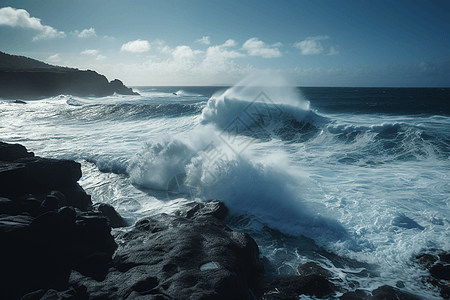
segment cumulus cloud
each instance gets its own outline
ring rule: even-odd
[[[33,29],[41,32],[33,38],[33,41],[44,39],[61,38],[66,36],[65,32],[59,31],[52,27],[47,25],[42,25],[40,19],[35,17],[31,17],[27,11],[23,9],[17,9],[10,7],[5,7],[0,9],[0,25],[8,26],[13,27],[19,27],[29,29]]]
[[[210,37],[208,36],[203,36],[202,38],[195,41],[196,42],[198,42],[208,45],[210,44]]]
[[[334,55],[338,55],[339,54],[339,50],[338,52],[334,47],[330,47],[330,52],[327,54],[326,55],[330,56]]]
[[[96,58],[96,60],[103,60],[107,58],[106,56],[99,54]]]
[[[62,59],[60,58],[59,53],[54,55],[53,55],[47,58],[47,61],[52,63],[56,63],[61,61]]]
[[[309,37],[304,40],[300,42],[295,43],[293,46],[301,50],[301,54],[303,55],[320,54],[323,50],[323,49],[322,45],[317,41],[328,39],[329,37],[325,35],[326,36],[323,36]]]
[[[234,50],[228,50],[224,48],[233,47],[237,45],[237,44],[234,40],[228,39],[224,44],[213,46],[208,47],[205,60],[225,60],[235,58],[243,57],[246,55],[244,54]]]
[[[231,39],[229,39],[223,44],[219,46],[224,47],[232,47],[237,46],[237,42]]]
[[[264,58],[266,58],[281,57],[282,55],[278,48],[272,48],[256,38],[251,38],[245,42],[242,48],[242,50],[246,50],[250,56],[260,56]]]
[[[138,39],[138,40],[128,42],[128,43],[122,45],[121,50],[121,51],[125,51],[137,53],[141,53],[149,51],[151,47],[149,42],[146,40],[142,40]]]
[[[88,28],[90,29],[85,29],[80,32],[77,30],[75,30],[74,32],[70,32],[80,38],[84,38],[94,36],[96,36],[96,33],[94,28]]]
[[[107,58],[107,57],[101,54],[100,55],[100,51],[95,49],[87,49],[83,51],[79,54],[93,56],[96,56],[95,60],[103,60]]]
[[[192,50],[189,46],[183,45],[182,46],[178,46],[172,51],[172,55],[175,60],[192,59],[194,59],[197,54],[203,53],[203,51],[197,50]]]
[[[86,55],[90,55],[94,56],[99,54],[99,51],[94,49],[87,49],[83,51],[79,54]]]
[[[214,84],[233,83],[238,81],[244,76],[253,70],[252,66],[247,64],[243,67],[234,61],[235,58],[245,57],[247,55],[238,50],[232,48],[238,44],[233,40],[229,39],[222,44],[210,46],[204,51],[198,50],[193,47],[185,45],[180,45],[172,47],[162,40],[157,40],[149,43],[153,49],[159,52],[159,55],[149,56],[147,61],[142,64],[128,65],[118,65],[114,72],[106,71],[112,65],[100,64],[97,67],[99,71],[105,70],[104,73],[111,77],[117,77],[120,73],[120,77],[133,82],[136,85],[159,85],[175,84],[180,85],[197,85],[202,84],[207,85]]]

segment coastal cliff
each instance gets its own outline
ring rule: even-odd
[[[30,99],[34,98],[54,96],[62,94],[68,94],[78,96],[104,96],[111,95],[115,93],[126,95],[138,95],[138,93],[127,87],[118,79],[109,82],[105,76],[91,70],[81,70],[70,68],[54,66],[32,59],[24,57],[11,55],[0,52],[0,97],[8,99]]]

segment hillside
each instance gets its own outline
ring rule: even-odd
[[[81,70],[51,65],[40,61],[25,57],[12,55],[0,52],[0,98],[13,99],[31,99],[43,97],[56,96],[62,94],[67,94],[79,96],[104,96],[111,95],[115,93],[127,95],[139,95],[130,88],[127,88],[120,80],[116,79],[109,83],[105,76],[91,70]]]

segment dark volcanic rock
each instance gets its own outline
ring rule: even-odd
[[[264,272],[264,268],[259,258],[259,250],[253,239],[246,234],[233,231],[214,215],[223,216],[224,205],[215,201],[207,203],[190,203],[174,215],[163,215],[138,221],[132,230],[115,236],[120,246],[114,256],[114,265],[102,283],[83,277],[77,272],[72,273],[71,282],[86,286],[88,294],[95,298],[107,297],[111,299],[130,299],[146,297],[152,299],[253,299],[251,290],[257,287],[258,281]]]
[[[109,90],[119,94],[126,95],[139,95],[138,93],[133,91],[132,89],[125,86],[119,79],[112,80],[114,81],[109,82]]]
[[[60,290],[68,287],[68,280],[72,268],[85,275],[98,280],[104,279],[112,262],[112,255],[116,247],[107,218],[98,214],[82,213],[75,218],[75,211],[67,206],[56,212],[52,211],[41,214],[35,218],[26,213],[14,216],[0,215],[0,256],[1,263],[0,276],[0,291],[1,299],[16,299],[27,293],[40,289],[54,288]]]
[[[55,205],[61,206],[70,205],[78,208],[82,210],[86,210],[90,209],[92,204],[90,198],[78,184],[77,182],[81,176],[81,164],[70,160],[60,160],[36,157],[31,153],[27,152],[26,148],[20,145],[12,145],[4,143],[0,143],[0,186],[0,197],[5,197],[13,200],[17,199],[17,206],[26,205],[26,199],[30,198],[28,194],[39,194],[48,195],[46,199],[41,200],[44,201],[42,209],[47,210],[55,209]],[[24,211],[32,212],[26,209],[21,209]]]
[[[308,262],[300,265],[297,268],[298,275],[282,275],[271,278],[265,278],[266,282],[259,292],[261,294],[261,298],[266,300],[285,299],[299,299],[299,296],[303,294],[311,296],[322,297],[332,294],[338,289],[333,283],[328,280],[332,276],[331,272],[320,266],[314,262]]]
[[[421,300],[421,299],[411,294],[404,292],[397,288],[391,287],[393,286],[384,285],[372,291],[372,295],[367,295],[365,291],[361,290],[357,290],[354,292],[347,292],[338,299],[342,300]]]
[[[436,255],[424,253],[416,257],[417,262],[429,271],[430,275],[429,282],[440,289],[441,295],[444,299],[450,299],[450,252],[442,252]]]
[[[328,279],[332,276],[331,272],[320,266],[317,263],[313,262],[306,262],[308,263],[301,264],[297,267],[297,271],[300,276],[305,276],[309,275],[314,274],[321,276]]]
[[[20,158],[31,157],[35,156],[32,152],[28,152],[26,148],[22,145],[18,144],[11,144],[5,143],[0,141],[0,160],[3,161],[13,161]]]
[[[419,300],[421,299],[413,295],[403,292],[396,288],[386,285],[385,285],[378,288],[372,292],[373,297],[369,297],[370,300]]]
[[[98,210],[98,211],[102,212],[103,215],[107,217],[110,223],[112,228],[116,228],[123,227],[127,226],[126,222],[123,219],[116,211],[113,206],[110,205],[106,203],[98,203],[94,205],[94,209]]]
[[[66,257],[68,250],[67,238],[64,234],[64,228],[61,216],[54,212],[50,212],[35,218],[25,214],[14,216],[0,217],[0,256],[1,260],[0,281],[0,293],[3,299],[16,299],[26,293],[36,290],[40,288],[52,286],[56,288],[63,288],[67,283],[68,277],[70,273]]]
[[[321,297],[334,293],[336,287],[324,277],[316,274],[310,274],[305,276],[289,275],[278,276],[269,284],[269,290],[264,295],[264,299],[268,300],[283,299],[298,299],[300,295],[304,294],[307,295]]]
[[[83,212],[78,209],[87,210],[92,207],[90,198],[76,182],[81,176],[80,164],[67,160],[58,160],[35,157],[22,146],[0,143],[0,279],[0,298],[7,300],[18,299],[23,296],[27,299],[88,299],[82,288],[67,290],[71,269],[77,270],[86,276],[99,280],[104,279],[112,262],[112,256],[117,246],[110,232],[111,228],[108,218],[100,211]]]
[[[62,94],[68,94],[80,96],[104,96],[116,93],[128,95],[139,95],[123,85],[121,81],[117,79],[109,82],[105,76],[90,70],[83,71],[76,69],[53,66],[28,58],[11,55],[0,52],[0,97],[12,99],[30,99],[40,97],[56,96]]]

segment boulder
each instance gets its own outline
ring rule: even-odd
[[[416,261],[426,269],[429,271],[430,276],[428,282],[440,289],[441,296],[445,299],[450,299],[450,253],[443,251],[442,252],[433,254],[425,253],[417,256]]]
[[[108,83],[109,84],[110,90],[114,93],[125,95],[139,95],[139,93],[135,92],[130,88],[126,87],[119,79],[116,79]]]
[[[90,198],[77,183],[81,175],[80,164],[69,160],[48,159],[36,157],[22,146],[0,143],[0,216],[0,298],[6,300],[23,298],[24,299],[87,299],[86,289],[76,285],[77,289],[70,288],[68,282],[72,269],[94,280],[104,280],[112,263],[112,256],[117,246],[111,234],[110,220],[100,211],[105,211],[112,215],[111,209],[103,209],[95,211],[86,211],[92,208]],[[121,219],[116,212],[114,217]]]
[[[119,246],[113,258],[113,266],[103,281],[99,282],[85,277],[79,272],[72,272],[70,283],[87,286],[87,294],[94,298],[108,297],[110,299],[143,299],[214,299],[253,299],[252,292],[257,286],[265,268],[260,260],[258,247],[252,238],[246,234],[233,231],[227,227],[223,221],[213,216],[215,215],[223,217],[224,204],[217,202],[189,203],[173,215],[163,214],[138,221],[130,231],[122,232],[115,236]]]
[[[296,276],[292,274],[281,275],[265,278],[265,282],[259,291],[262,299],[270,300],[281,299],[299,299],[300,295],[306,295],[318,297],[324,297],[333,293],[340,289],[328,280],[332,277],[332,273],[314,262],[306,262],[308,263],[301,264],[296,268],[297,272]]]
[[[33,156],[27,156],[26,151],[19,147],[9,147],[23,150],[14,151],[4,151],[5,155],[0,157],[0,197],[5,197],[11,199],[19,198],[18,202],[23,202],[24,197],[30,194],[39,194],[50,195],[41,201],[47,200],[43,208],[49,205],[56,205],[56,200],[59,207],[67,204],[82,210],[87,210],[91,209],[92,205],[90,197],[85,192],[77,182],[81,177],[81,164],[70,160],[61,160],[44,158]],[[10,159],[18,156],[22,156],[12,161],[4,159]]]
[[[306,262],[308,263],[301,264],[297,267],[297,271],[300,276],[306,276],[314,274],[321,276],[325,278],[330,279],[332,275],[331,272],[322,267],[316,263],[314,262]]]
[[[22,145],[18,144],[10,144],[2,142],[0,142],[0,161],[13,161],[20,158],[29,157],[33,157],[35,153],[29,152],[28,152],[26,148]]]
[[[67,284],[70,273],[70,269],[67,262],[68,245],[68,239],[65,233],[66,230],[61,217],[57,212],[48,212],[35,218],[27,214],[0,217],[0,256],[1,260],[0,279],[0,295],[2,295],[2,299],[16,299],[29,292],[45,287],[64,288]]]
[[[0,256],[2,268],[0,270],[0,294],[3,299],[17,299],[25,294],[41,289],[53,288],[59,290],[67,288],[71,269],[77,270],[82,274],[96,280],[104,280],[112,261],[112,256],[117,246],[110,232],[111,228],[106,217],[99,212],[95,213],[76,212],[72,207],[64,207],[56,211],[49,211],[34,217],[26,213],[14,216],[0,215]]]
[[[127,225],[125,221],[123,219],[117,212],[114,208],[114,207],[109,204],[105,203],[96,203],[93,207],[95,210],[100,211],[103,215],[107,217],[109,221],[112,228],[126,227]]]
[[[335,285],[330,282],[323,276],[316,274],[310,274],[305,276],[291,275],[284,275],[276,277],[273,280],[266,288],[267,290],[264,294],[263,298],[268,300],[283,299],[298,299],[300,295],[306,295],[319,297],[323,297],[332,294],[336,289]]]
[[[372,300],[419,300],[421,299],[417,297],[408,293],[403,292],[400,290],[396,288],[386,285],[385,285],[376,289],[372,292],[372,296],[367,299]]]

